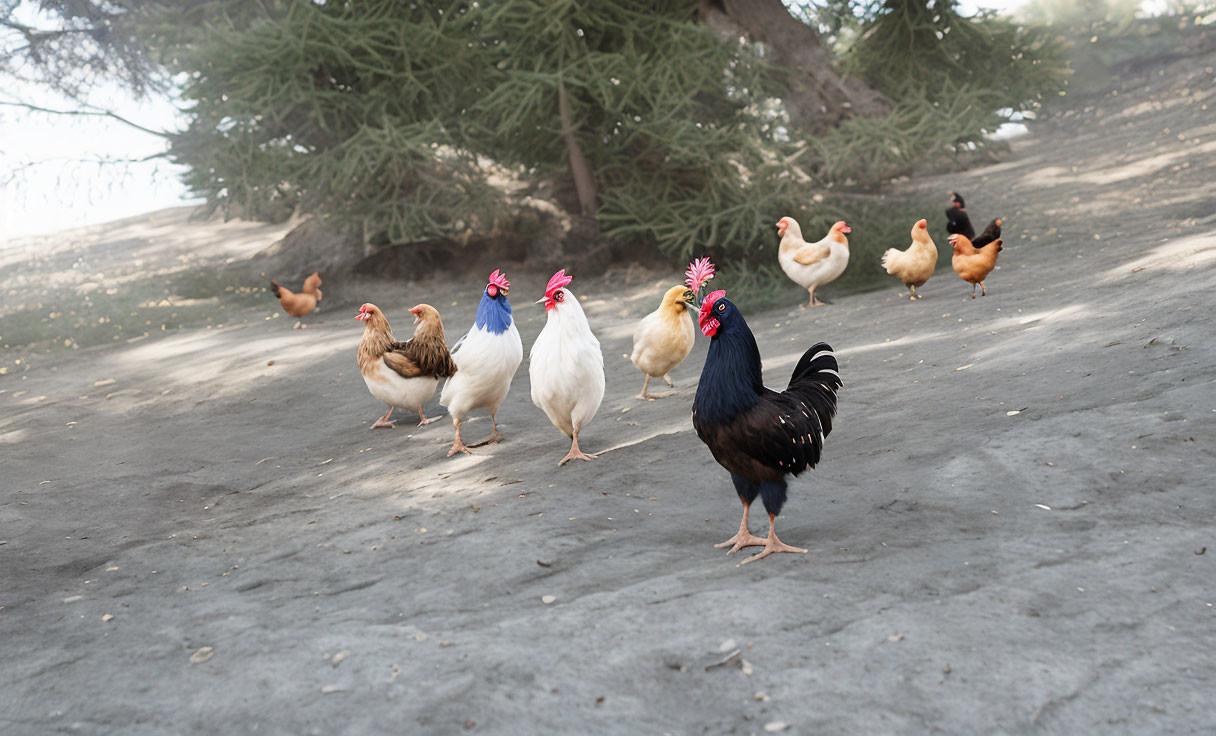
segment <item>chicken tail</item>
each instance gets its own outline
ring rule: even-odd
[[[281,285],[272,279],[271,283],[271,290],[273,294],[276,298],[280,298],[280,291]]]
[[[891,248],[884,252],[882,259],[882,265],[884,269],[889,274],[893,273],[893,260],[902,252],[894,248]]]
[[[837,406],[837,392],[843,385],[839,372],[839,365],[835,354],[829,344],[821,341],[806,351],[795,367],[786,393],[795,396],[809,408],[813,409],[819,417],[824,436],[830,434],[832,422]]]

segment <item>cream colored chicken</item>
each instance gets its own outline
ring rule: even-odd
[[[778,260],[787,277],[809,291],[809,301],[805,308],[823,305],[815,296],[815,288],[835,280],[845,271],[849,260],[849,247],[846,235],[852,231],[844,221],[837,221],[824,238],[814,243],[808,243],[804,240],[799,224],[792,217],[783,217],[776,225],[781,238],[778,255]]]
[[[926,220],[920,219],[911,230],[912,243],[907,250],[888,249],[882,256],[882,266],[888,273],[897,277],[908,287],[911,301],[924,297],[916,293],[916,288],[927,282],[934,272],[938,255],[937,249],[928,233]]]
[[[667,374],[682,362],[692,349],[696,332],[689,309],[693,299],[693,292],[685,286],[674,286],[666,292],[659,308],[642,319],[635,330],[633,348],[630,358],[637,369],[645,374],[643,388],[637,398],[651,400],[668,396],[675,393],[674,389],[660,394],[647,394],[648,381],[652,378],[662,378],[670,388],[674,386]]]

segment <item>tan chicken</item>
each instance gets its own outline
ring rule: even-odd
[[[320,288],[322,282],[319,273],[315,272],[304,280],[301,292],[295,293],[275,281],[271,281],[271,290],[275,297],[279,299],[282,307],[289,316],[300,318],[309,314],[315,310],[317,302],[322,299],[322,292]]]
[[[974,291],[977,284],[981,287],[982,295],[987,296],[984,281],[995,267],[999,251],[1002,250],[1002,240],[998,238],[981,249],[977,249],[966,236],[959,234],[950,235],[949,241],[953,248],[953,253],[951,263],[954,270],[963,280],[972,284],[971,298],[976,298]]]
[[[638,324],[633,337],[633,350],[630,358],[636,368],[645,374],[643,388],[637,398],[651,400],[672,395],[674,390],[652,395],[646,392],[650,378],[662,378],[670,388],[674,386],[667,374],[685,359],[693,347],[696,331],[689,311],[692,307],[693,292],[685,286],[674,286],[666,292],[658,309],[645,316]]]
[[[825,237],[816,243],[807,243],[803,238],[799,224],[792,217],[784,217],[776,224],[781,238],[778,255],[778,261],[787,276],[810,292],[807,307],[819,306],[823,303],[814,297],[816,287],[835,280],[845,271],[849,260],[849,245],[846,235],[852,231],[844,221],[836,222]]]
[[[419,427],[434,421],[443,415],[426,418],[421,405],[433,396],[440,379],[452,376],[457,369],[447,346],[439,313],[431,305],[419,304],[410,310],[415,317],[416,328],[413,338],[405,342],[396,342],[386,317],[374,304],[364,303],[355,319],[365,322],[365,331],[357,352],[357,363],[371,395],[390,406],[388,412],[370,428],[392,428],[396,422],[388,420],[395,408],[417,410],[420,418]]]
[[[882,266],[888,273],[897,277],[908,287],[911,301],[924,297],[916,293],[916,287],[922,286],[934,273],[938,255],[937,249],[928,233],[926,219],[920,219],[911,230],[912,242],[908,249],[901,251],[893,248],[886,251],[882,257]]]

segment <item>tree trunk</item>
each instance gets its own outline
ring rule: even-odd
[[[772,53],[772,60],[786,69],[788,89],[784,102],[793,125],[807,134],[821,134],[835,127],[848,117],[873,115],[885,111],[890,104],[885,97],[858,80],[843,78],[834,70],[832,52],[823,46],[816,30],[793,17],[780,0],[700,0],[697,14],[699,21],[722,38],[732,39],[743,36],[752,41],[763,43]]]
[[[558,79],[558,103],[562,134],[567,150],[569,167],[579,202],[580,210],[579,216],[574,218],[573,226],[565,239],[566,244],[574,245],[581,251],[586,251],[596,245],[599,237],[598,222],[595,217],[597,205],[597,187],[593,170],[586,159],[576,138],[568,96],[563,82]]]

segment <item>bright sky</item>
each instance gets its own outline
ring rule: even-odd
[[[29,112],[16,108],[0,107],[0,242],[16,236],[114,220],[144,212],[187,203],[185,188],[179,180],[181,169],[162,159],[133,163],[105,164],[101,161],[139,159],[165,152],[164,139],[105,118],[88,118]],[[102,91],[97,100],[112,100],[108,107],[124,117],[152,129],[171,130],[181,125],[180,116],[169,100],[136,101],[123,91],[116,88]],[[9,87],[0,92],[0,100],[18,100],[53,109],[72,109],[72,104],[40,89]]]
[[[98,164],[107,159],[138,159],[164,152],[165,140],[111,120],[29,112],[15,108],[0,107],[0,244],[13,237],[109,221],[149,211],[191,203],[180,180],[181,170],[163,159],[118,165]],[[168,131],[183,126],[183,118],[170,100],[160,99],[138,102],[116,87],[98,91],[96,102],[145,127]],[[0,89],[0,100],[18,100],[54,109],[71,109],[71,104],[39,88],[12,88]],[[963,0],[959,6],[966,14],[974,11],[977,5],[1009,12],[1025,0]],[[35,22],[38,16],[30,14],[21,20]]]

